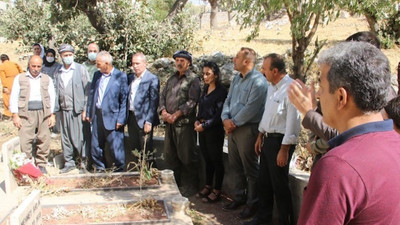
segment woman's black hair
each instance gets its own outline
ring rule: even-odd
[[[202,68],[206,67],[211,69],[213,71],[214,75],[218,77],[216,80],[216,84],[219,85],[220,83],[220,70],[218,65],[214,62],[210,61],[206,61],[203,65]]]

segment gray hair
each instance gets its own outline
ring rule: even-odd
[[[135,57],[139,57],[140,58],[145,62],[147,62],[146,56],[141,52],[137,52],[139,53],[135,53],[132,57],[132,59]]]
[[[112,65],[113,59],[110,53],[106,51],[101,51],[97,54],[97,58],[99,58],[103,61],[109,63],[111,65]]]
[[[318,64],[331,66],[327,76],[329,84],[329,92],[332,93],[342,86],[352,96],[357,107],[364,112],[375,112],[381,110],[386,104],[390,86],[390,66],[387,57],[378,49],[369,43],[363,42],[344,42],[322,52],[318,60]]]

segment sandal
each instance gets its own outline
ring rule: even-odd
[[[202,199],[203,202],[208,203],[214,203],[220,200],[221,195],[221,191],[218,191],[218,192],[214,189],[209,195],[203,198]]]
[[[196,194],[196,197],[199,198],[204,198],[208,196],[211,192],[211,187],[206,185],[201,191]]]

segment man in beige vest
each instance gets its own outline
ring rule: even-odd
[[[14,124],[19,130],[21,150],[26,154],[28,158],[32,158],[32,144],[34,139],[36,138],[37,149],[35,159],[35,163],[44,174],[47,173],[46,169],[47,159],[49,154],[50,138],[50,129],[55,123],[54,109],[55,101],[55,92],[52,79],[47,75],[40,72],[43,64],[41,56],[33,55],[29,61],[27,72],[19,74],[14,80],[13,87],[10,99],[10,110],[12,114]]]

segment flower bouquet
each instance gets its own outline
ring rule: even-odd
[[[36,180],[43,175],[40,170],[40,169],[35,166],[32,160],[33,159],[28,159],[25,153],[18,152],[14,152],[10,160],[9,164],[12,171],[17,180],[18,184],[23,185],[24,185],[28,184],[30,180]]]

